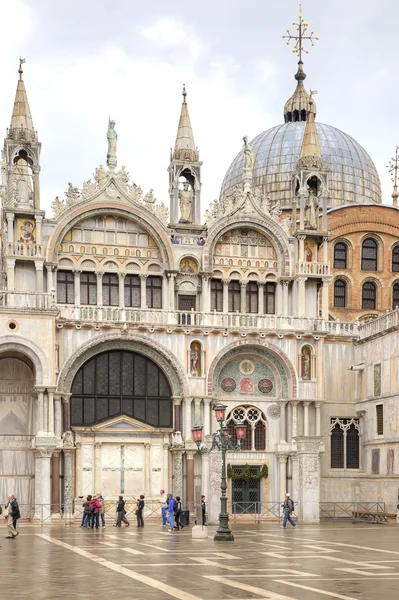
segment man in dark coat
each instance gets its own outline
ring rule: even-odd
[[[16,538],[19,534],[15,527],[17,520],[21,517],[20,513],[18,503],[16,498],[11,494],[8,497],[8,502],[6,508],[8,511],[8,516],[7,520],[8,530],[9,535],[5,539],[12,539]]]

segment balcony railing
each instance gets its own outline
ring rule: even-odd
[[[220,329],[258,331],[287,331],[321,333],[333,335],[357,336],[357,324],[351,323],[328,322],[318,318],[249,314],[209,312],[183,311],[173,311],[152,309],[108,307],[84,306],[80,307],[68,306],[59,306],[61,319],[69,320],[102,323],[115,323],[122,322],[140,324],[151,327],[170,327],[177,326],[206,329]]]
[[[8,256],[23,257],[44,257],[44,244],[39,244],[16,242],[11,243],[9,242],[6,246]]]
[[[330,264],[323,262],[309,262],[299,261],[295,266],[295,275],[307,275],[326,276],[330,276]]]
[[[359,339],[364,339],[371,336],[381,333],[389,329],[394,327],[399,326],[399,310],[395,308],[395,310],[385,314],[359,326]]]
[[[55,294],[50,293],[46,293],[10,291],[0,291],[0,307],[46,309],[55,308]]]

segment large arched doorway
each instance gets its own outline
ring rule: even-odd
[[[124,415],[155,427],[172,427],[173,423],[171,391],[169,384],[163,372],[152,360],[138,353],[129,351],[110,351],[96,355],[83,365],[76,374],[72,384],[71,411],[71,426],[92,426],[120,415]]]

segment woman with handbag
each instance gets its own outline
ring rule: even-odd
[[[5,539],[12,539],[16,538],[19,534],[16,530],[15,526],[17,521],[20,517],[20,513],[18,503],[16,498],[11,494],[8,497],[8,502],[5,508],[4,515],[7,519],[7,523],[9,535]]]

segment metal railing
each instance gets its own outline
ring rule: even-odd
[[[280,522],[284,515],[282,507],[283,501],[278,501],[274,502],[233,502],[228,505],[228,508],[234,523],[240,520],[259,522],[269,520],[276,520]],[[294,503],[294,515],[296,512],[298,503]]]
[[[376,517],[376,523],[385,511],[385,502],[371,502],[367,501],[365,502],[320,502],[320,519],[324,519],[326,518],[333,519],[334,523],[338,520],[345,519],[357,522],[363,520],[369,516],[372,518]]]

